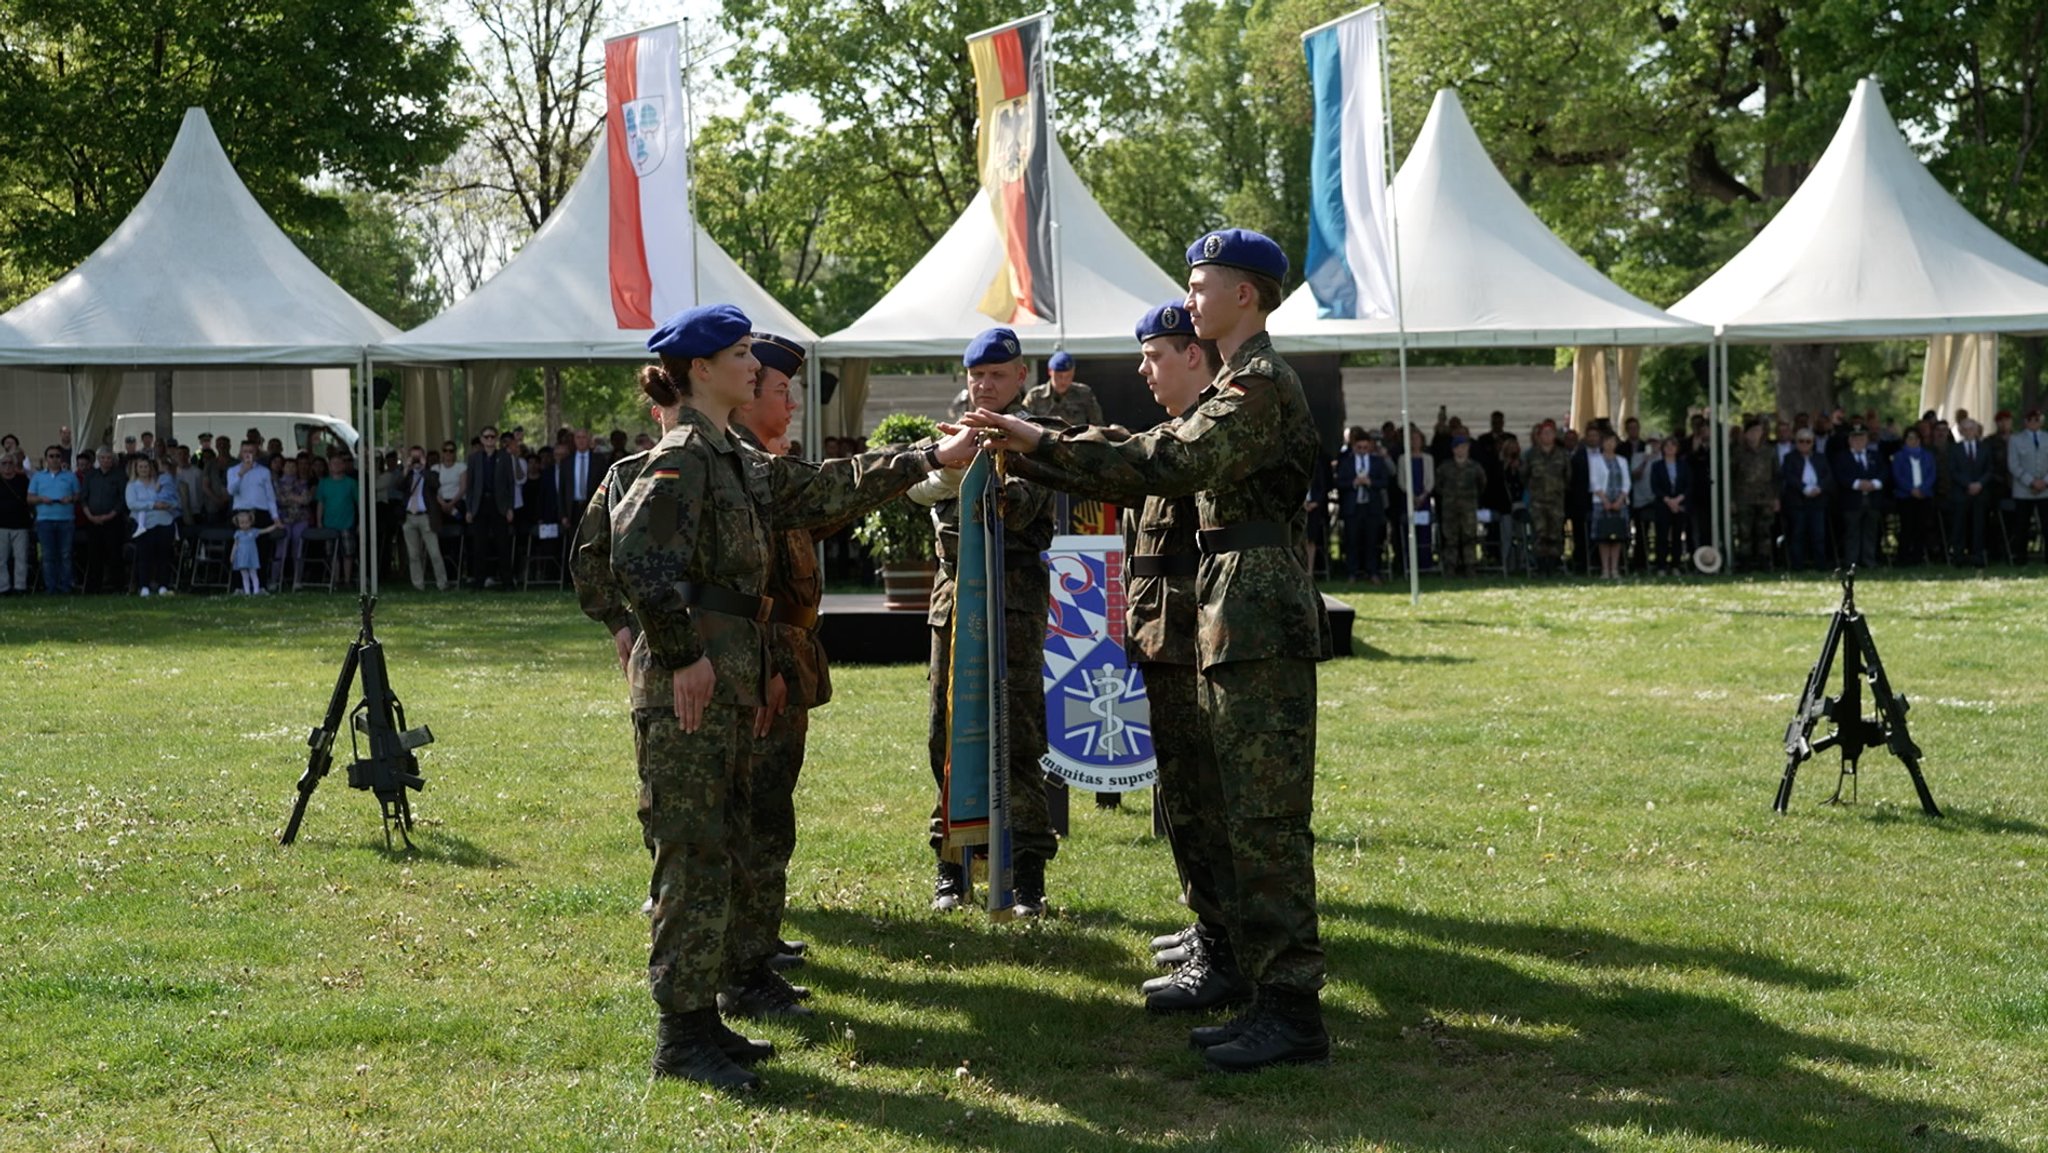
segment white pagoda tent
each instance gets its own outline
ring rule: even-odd
[[[1523,203],[1497,169],[1472,128],[1454,89],[1439,89],[1421,131],[1394,182],[1407,347],[1416,348],[1610,346],[1706,343],[1707,328],[1671,315],[1623,290],[1573,252]],[[1271,317],[1268,328],[1281,351],[1356,351],[1397,347],[1403,327],[1393,318],[1366,320],[1319,318],[1313,292],[1304,284]]]

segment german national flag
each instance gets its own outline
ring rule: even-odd
[[[1049,120],[1045,104],[1044,61],[1045,19],[1041,14],[977,34],[967,40],[978,87],[979,126],[977,156],[982,186],[987,192],[1006,258],[980,304],[979,311],[1004,324],[1057,321],[1053,265]]]

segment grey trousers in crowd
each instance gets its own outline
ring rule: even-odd
[[[0,529],[0,594],[13,592],[26,593],[30,590],[29,561],[30,529]]]

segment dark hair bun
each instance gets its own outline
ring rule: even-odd
[[[655,405],[665,407],[673,406],[681,401],[682,395],[665,367],[660,365],[646,365],[641,369],[638,382],[641,389]]]

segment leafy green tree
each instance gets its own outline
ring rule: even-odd
[[[9,251],[12,279],[4,287],[10,301],[35,291],[89,255],[133,207],[162,163],[188,106],[203,106],[246,184],[282,227],[301,236],[345,227],[348,202],[317,190],[314,179],[374,190],[398,191],[455,147],[464,129],[446,101],[458,67],[453,36],[427,26],[406,0],[353,0],[347,4],[223,3],[204,0],[15,0],[0,11],[0,183],[0,246]]]

